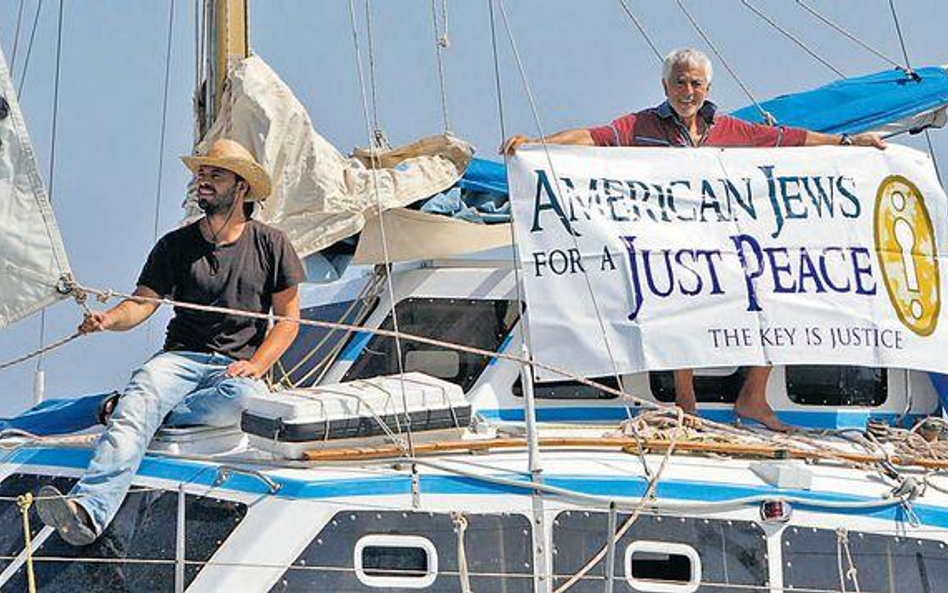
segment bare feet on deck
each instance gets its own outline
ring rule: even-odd
[[[756,422],[773,431],[786,433],[792,431],[793,427],[782,422],[778,419],[776,415],[766,402],[752,401],[742,401],[742,399],[738,399],[734,406],[734,414],[738,421],[742,419],[751,420]],[[748,400],[754,400],[758,398],[742,398]]]
[[[757,422],[769,429],[778,432],[791,432],[793,428],[779,420],[767,402],[766,395],[766,387],[771,371],[771,367],[751,367],[748,372],[738,398],[734,406],[734,413],[737,420],[745,419]]]

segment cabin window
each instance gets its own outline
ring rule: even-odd
[[[626,577],[634,590],[645,592],[690,593],[696,591],[701,581],[701,562],[697,551],[689,545],[654,541],[640,541],[633,541],[625,550],[625,569]]]
[[[352,334],[346,331],[313,326],[301,325],[296,339],[278,361],[273,370],[275,380],[303,387],[312,386],[335,356],[340,351]],[[378,296],[363,299],[334,303],[303,309],[300,314],[303,319],[357,325],[370,315],[379,301]]]
[[[602,400],[617,399],[615,395],[576,381],[569,380],[565,381],[545,382],[534,382],[534,395],[536,399],[559,400]],[[619,389],[619,384],[614,376],[609,376],[589,379],[595,382],[614,389]],[[518,377],[511,388],[512,394],[517,397],[523,397],[522,377]]]
[[[948,548],[944,542],[913,537],[852,531],[795,527],[788,527],[783,533],[783,560],[784,586],[789,589],[818,590],[934,592],[943,590],[948,578]],[[939,531],[933,526],[922,526],[923,529]],[[859,588],[850,576],[857,575]]]
[[[497,300],[410,298],[399,302],[396,307],[399,331],[491,351],[498,351],[518,318],[519,312],[515,301]],[[402,339],[401,344],[404,371],[419,371],[458,384],[466,392],[473,386],[491,360],[487,357]],[[399,373],[399,369],[394,338],[375,335],[365,345],[342,380],[349,381]],[[390,314],[380,326],[386,330],[394,329]]]
[[[885,368],[842,366],[798,365],[786,367],[786,390],[791,401],[801,405],[830,406],[881,406],[887,399],[887,373]]]
[[[373,534],[364,536],[355,543],[354,555],[355,573],[361,583],[373,587],[427,588],[435,581],[438,571],[438,558],[434,545],[426,537],[399,535],[381,535]]]
[[[728,520],[699,517],[677,517],[640,515],[617,541],[615,547],[614,580],[629,586],[616,586],[616,590],[676,593],[699,591],[763,591],[768,589],[767,541],[761,526],[753,521]],[[606,543],[609,531],[608,513],[600,511],[564,511],[557,514],[552,527],[554,589],[561,587],[597,555]],[[585,591],[602,591],[606,562],[600,560],[570,590]],[[619,512],[616,524],[622,525],[629,521],[631,515]]]
[[[378,586],[385,591],[400,591],[425,588],[429,591],[457,591],[460,566],[457,553],[459,536],[457,519],[449,513],[351,510],[338,512],[330,518],[271,588],[271,592],[290,593],[316,591],[366,591]],[[522,514],[473,513],[464,515],[466,527],[463,531],[464,549],[472,590],[478,592],[533,593],[532,528],[530,519]]]
[[[176,560],[177,510],[178,492],[132,489],[111,524],[92,545],[77,548],[65,543],[54,533],[40,543],[34,553],[34,566],[37,588],[45,593],[100,592],[124,591],[149,593],[173,590]],[[245,516],[247,507],[243,504],[190,495],[185,496],[185,559],[185,585],[189,584]],[[74,480],[59,484],[50,478],[31,476],[25,478],[13,476],[15,491],[4,482],[0,491],[9,488],[19,494],[23,493],[22,486],[33,492],[44,483],[52,483],[67,492]],[[21,566],[3,586],[3,590],[23,591],[27,589],[25,566]],[[43,526],[36,514],[31,512],[31,525],[37,533]],[[18,554],[23,546],[22,537],[10,556]],[[2,539],[7,537],[8,525],[4,524]]]
[[[727,367],[721,368],[695,369],[694,384],[696,398],[699,403],[734,403],[737,399],[747,373],[747,367]],[[669,403],[675,401],[675,391],[673,371],[650,371],[649,375],[650,391],[658,401]]]

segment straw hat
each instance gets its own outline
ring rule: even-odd
[[[262,201],[271,193],[271,181],[267,172],[259,165],[250,151],[236,141],[228,139],[217,139],[211,146],[206,155],[188,156],[180,157],[185,165],[196,175],[200,166],[212,166],[228,170],[240,176],[251,186],[246,199],[250,201]]]

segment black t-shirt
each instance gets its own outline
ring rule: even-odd
[[[305,271],[290,242],[281,231],[250,219],[238,240],[230,244],[216,246],[205,239],[197,222],[171,232],[162,237],[152,250],[138,280],[138,285],[148,287],[160,295],[184,302],[230,308],[267,314],[271,308],[273,294],[294,286],[305,280]],[[268,327],[267,321],[242,316],[191,310],[175,307],[175,315],[168,325],[164,349],[174,351],[217,352],[238,359],[249,359],[263,341]]]

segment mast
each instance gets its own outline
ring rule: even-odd
[[[247,22],[247,0],[205,0],[204,11],[204,46],[207,50],[205,67],[206,71],[202,87],[198,91],[196,110],[198,122],[196,144],[207,132],[220,110],[225,78],[229,69],[235,62],[247,57],[249,53]]]

